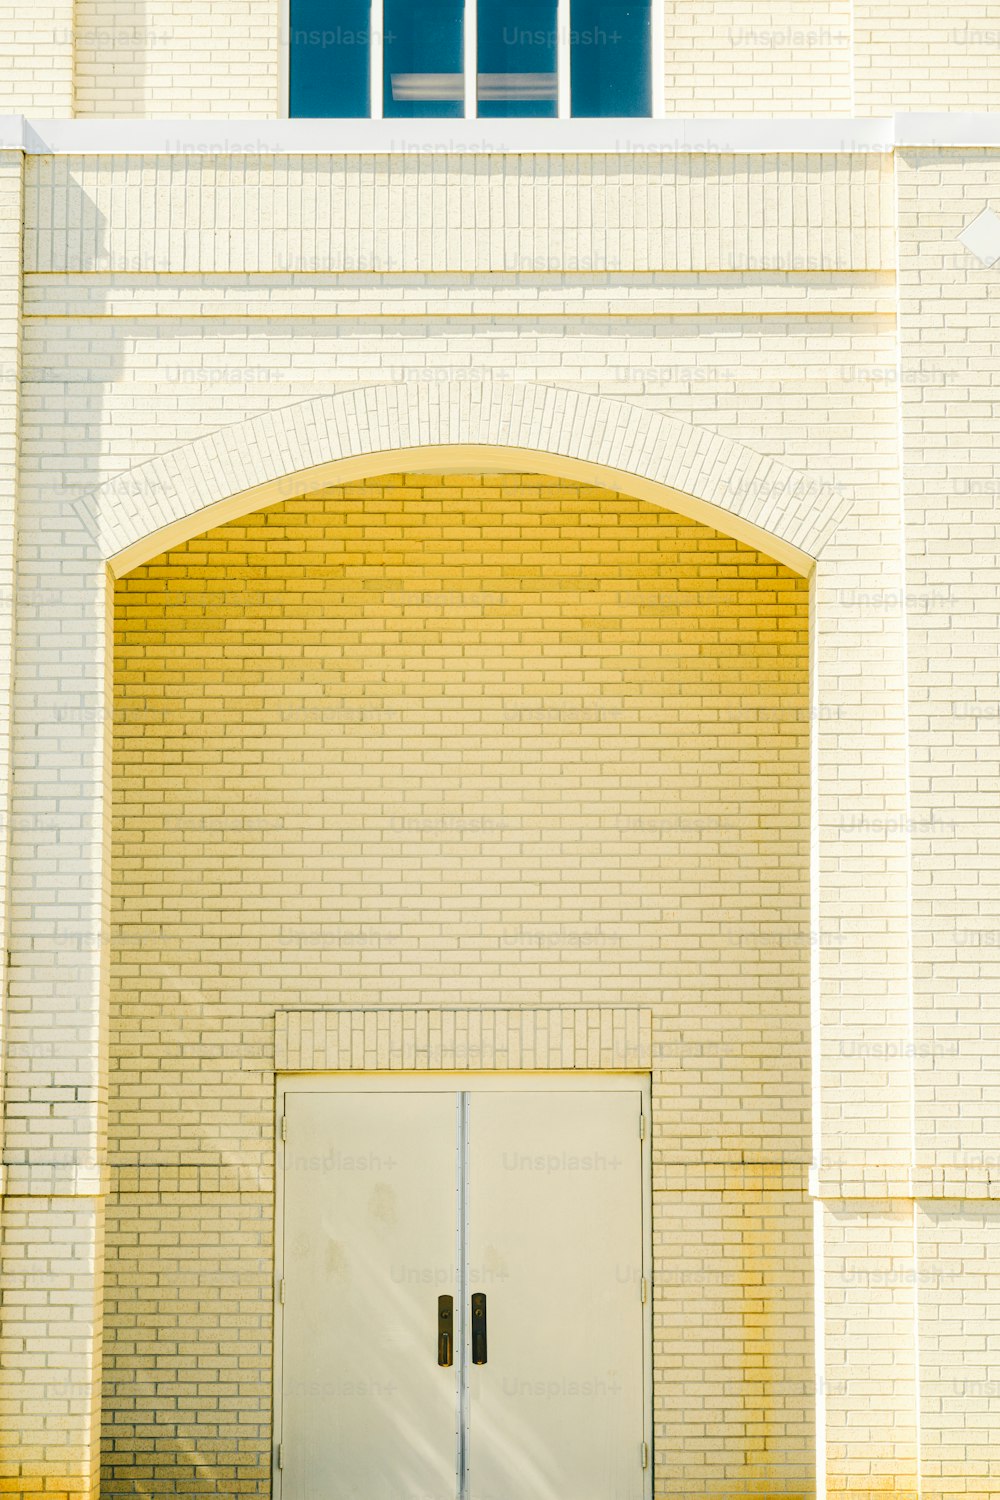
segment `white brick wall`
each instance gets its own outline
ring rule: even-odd
[[[23,211],[23,161],[19,154],[5,152],[0,158],[0,201],[4,224],[0,248],[0,446],[0,518],[0,692],[0,826],[0,840],[6,849],[10,834],[10,789],[11,773],[10,720],[14,629],[14,601],[18,459],[18,403],[21,366],[21,236],[17,227]],[[0,926],[3,936],[2,948],[6,950],[9,890],[8,873],[5,861],[0,881]],[[0,1062],[6,1045],[6,1007],[0,1007]],[[3,1087],[0,1083],[0,1149],[3,1145]],[[3,1168],[0,1164],[0,1193],[3,1189]]]
[[[592,154],[369,155],[359,156],[153,155],[121,159],[87,155],[31,156],[27,162],[25,264],[28,271],[309,273],[468,272],[580,273],[631,272],[892,271],[892,163],[881,153],[651,154],[638,157],[617,151]]]
[[[555,984],[629,1002],[663,985],[654,1000],[666,1051],[657,1059],[657,1419],[685,1442],[660,1444],[659,1483],[674,1497],[805,1493],[809,1489],[804,965],[811,955],[820,1483],[830,1495],[988,1495],[996,1489],[996,1460],[983,1444],[992,1375],[991,1254],[997,1187],[992,933],[997,928],[991,841],[998,738],[995,599],[995,273],[968,255],[956,235],[987,204],[998,201],[994,152],[907,152],[881,156],[378,158],[29,158],[24,238],[26,277],[7,244],[2,335],[13,351],[20,331],[24,380],[6,385],[9,484],[16,428],[19,573],[5,1164],[0,1483],[34,1500],[92,1494],[101,1351],[100,1196],[105,1186],[107,557],[179,515],[195,529],[199,510],[259,484],[258,500],[315,527],[319,508],[288,487],[287,470],[360,454],[349,504],[386,493],[384,480],[359,480],[411,440],[484,444],[529,434],[542,462],[582,462],[592,445],[622,488],[660,478],[585,556],[628,558],[641,593],[638,535],[709,536],[646,502],[675,482],[677,509],[714,497],[721,531],[756,516],[777,549],[806,536],[812,580],[812,910],[797,931],[775,902],[787,862],[801,861],[806,772],[774,777],[783,755],[800,752],[807,720],[787,717],[785,681],[801,692],[802,582],[763,562],[763,573],[718,585],[737,542],[713,534],[703,575],[673,556],[702,654],[644,614],[618,633],[635,675],[613,735],[574,720],[552,780],[561,809],[586,803],[582,756],[621,786],[616,818],[655,780],[664,802],[689,790],[692,762],[703,772],[697,795],[715,798],[695,832],[709,852],[708,876],[680,840],[664,876],[634,830],[568,887],[559,847],[544,890],[567,901],[578,928],[616,919],[612,952],[580,944],[549,949],[545,929],[511,951],[488,932],[466,955],[486,992],[505,1004],[503,972],[516,953],[520,980],[538,996]],[[326,959],[295,939],[316,884],[235,861],[246,831],[188,847],[169,826],[171,749],[120,787],[147,819],[160,874],[127,887],[152,929],[174,910],[173,946],[154,973],[156,932],[119,969],[121,1003],[113,1074],[117,1190],[110,1207],[108,1471],[118,1492],[166,1492],[190,1471],[192,1432],[207,1433],[213,1480],[265,1489],[269,1158],[261,1134],[276,987],[292,985],[310,1007],[457,984],[447,956],[466,929],[400,931],[375,965],[360,925],[331,982]],[[244,666],[210,706],[189,661],[179,713],[203,714],[289,687],[289,665],[316,644],[315,671],[350,633],[343,617],[313,614],[289,553],[258,552],[270,524],[253,516],[218,534],[243,538],[245,570],[224,585],[259,614]],[[442,845],[425,890],[401,829],[382,828],[380,869],[363,849],[342,876],[338,901],[382,881],[385,901],[459,900]],[[124,689],[142,700],[183,687],[167,660],[196,639],[219,685],[219,645],[193,606],[190,617],[163,613],[163,595],[144,605],[162,626]],[[149,1394],[131,1378],[149,1326],[179,1328],[179,1304],[202,1330],[191,1347],[176,1337],[168,1442],[142,1430]],[[786,577],[796,649],[758,631],[757,653],[775,667],[746,681],[726,611]],[[275,924],[246,992],[206,953],[206,931],[238,942],[228,904],[235,890]],[[346,775],[328,753],[297,771],[266,762],[267,737],[240,739],[245,790],[256,776],[313,817],[312,776]],[[208,541],[191,530],[160,581],[180,576],[182,590],[220,588]],[[661,691],[667,658],[717,672],[716,693],[659,698],[649,755],[647,699]],[[204,1121],[187,1109],[178,1017],[210,1083]],[[386,796],[417,774],[397,722],[384,721]],[[756,692],[773,717],[727,734],[719,704],[730,694]],[[237,1335],[219,1221],[248,1274],[246,1320]],[[161,1237],[163,1285],[153,1301],[137,1286],[139,1229],[147,1247]],[[421,704],[421,735],[441,733],[429,703],[442,684],[409,670],[401,684]],[[228,1043],[235,1040],[254,1110],[226,1109]],[[236,1432],[217,1370],[242,1368],[246,1431]],[[361,616],[409,664],[408,621]],[[516,752],[522,780],[553,725],[531,724]],[[566,649],[565,587],[538,634]],[[753,813],[724,799],[726,776],[749,776]],[[444,592],[452,537],[422,555]],[[372,581],[400,563],[401,536],[385,535]],[[370,533],[319,529],[355,560]],[[212,1373],[200,1386],[176,1373],[194,1347]],[[737,901],[747,930],[720,934],[719,906]],[[795,1056],[792,1084],[780,1089],[771,1062],[784,1046]],[[569,633],[591,652],[592,597]],[[900,425],[894,188],[899,181]],[[262,621],[279,580],[296,611]],[[465,486],[478,498],[511,484],[476,472]],[[579,480],[535,480],[582,504]],[[767,513],[748,475],[767,459]],[[474,720],[484,755],[503,728]],[[491,829],[459,830],[494,858]],[[12,219],[17,208],[18,158],[7,164]],[[314,748],[330,726],[301,725]]]
[[[2,92],[1,112],[32,114],[44,117],[72,117],[75,112],[74,89],[74,0],[40,0],[29,7],[15,1],[0,5],[0,88]]]
[[[997,75],[1000,64],[1000,24],[995,6],[987,0],[961,0],[953,5],[928,5],[917,0],[855,0],[855,112],[859,115],[883,115],[896,111],[994,111],[998,102]]]
[[[275,240],[269,227],[304,174],[301,163],[262,175],[256,162],[212,163],[33,161],[27,240],[30,302],[22,426],[25,601],[38,622],[24,637],[22,803],[27,813],[54,767],[34,760],[38,738],[71,692],[44,656],[54,618],[91,613],[74,673],[99,654],[97,560],[182,507],[191,512],[246,485],[250,471],[274,473],[327,458],[346,430],[360,451],[406,441],[518,442],[634,467],[716,500],[729,526],[743,513],[822,550],[852,503],[891,531],[895,449],[887,190],[885,161],[774,158],[712,161],[709,188],[699,185],[700,161],[664,159],[669,188],[651,191],[648,172],[636,184],[624,158],[579,163],[586,192],[564,191],[558,238],[540,221],[538,193],[549,190],[552,163],[519,163],[517,195],[508,188],[514,163],[460,164],[452,183],[443,163],[415,163],[415,195],[377,163],[321,163],[293,221],[346,213],[362,197],[379,205],[374,227],[348,245],[326,230],[319,266],[306,263],[299,229]],[[677,985],[702,997],[684,1058],[667,1042],[659,1107],[675,1147],[657,1166],[658,1193],[683,1192],[717,1244],[763,1245],[779,1216],[786,1246],[772,1264],[755,1248],[750,1271],[727,1258],[719,1314],[726,1362],[742,1368],[738,1406],[720,1402],[717,1343],[708,1335],[681,1378],[689,1456],[665,1446],[660,1460],[670,1493],[724,1494],[734,1464],[752,1494],[787,1493],[810,1483],[804,1093],[785,1115],[766,1107],[766,1061],[787,1037],[773,1016],[757,1016],[745,1043],[756,1081],[716,1054],[721,1039],[749,1017],[719,999],[746,955],[715,969],[704,958],[729,882],[704,892],[706,926],[678,956]],[[259,1131],[237,1123],[237,1139],[180,1167],[177,1119],[159,1118],[168,1156],[141,1160],[142,1177],[178,1234],[176,1194],[198,1190],[251,1206],[270,1182]],[[755,918],[767,992],[814,953],[822,973],[858,935],[815,920],[794,931],[769,904]],[[637,944],[633,975],[587,950],[562,956],[563,983],[606,989],[608,962],[623,993],[656,980],[661,957]],[[121,1367],[109,1365],[115,1484],[134,1484],[122,1457],[136,1433],[126,1323]],[[497,274],[490,228],[504,212],[521,237],[527,226],[543,269]],[[671,1275],[685,1254],[666,1232],[658,1342],[663,1362],[675,1359],[678,1301]],[[16,840],[20,869],[49,885],[47,833],[26,821]],[[887,923],[880,846],[849,871]],[[358,380],[406,370],[423,376],[406,395],[351,393]],[[856,534],[832,559],[835,590],[867,577]],[[538,943],[520,957],[539,995],[558,977],[554,957]],[[169,1069],[177,1029],[167,1016],[144,1030],[145,1048]],[[85,772],[95,816],[101,816],[100,700],[93,697],[94,763]],[[178,1446],[165,1446],[157,1485],[172,1486],[189,1437],[178,1405]],[[822,1071],[827,1098],[849,1118],[855,1078]],[[761,772],[784,741],[779,700],[758,744]],[[257,1488],[264,1418],[254,1407],[244,1479]],[[58,743],[67,786],[80,772],[80,722]],[[267,1072],[266,1033],[243,1030],[244,1061]],[[44,912],[26,911],[21,944],[49,943]],[[746,1448],[747,1415],[774,1407],[782,1415]],[[448,235],[419,227],[429,183]],[[606,224],[597,269],[581,253],[593,222]],[[377,978],[391,995],[411,981],[398,965]],[[864,742],[869,725],[854,711],[841,737]],[[784,458],[762,492],[759,454]],[[221,1426],[212,1440],[219,1462],[236,1466]],[[65,577],[46,565],[55,541],[66,551]],[[134,1161],[120,1181],[122,1194],[142,1192]],[[426,375],[443,370],[476,378],[451,387]],[[517,381],[482,384],[500,359]],[[436,256],[455,254],[466,271],[441,274]],[[713,750],[725,766],[738,738],[720,736]],[[222,1010],[207,1025],[203,1045],[217,1048]],[[816,715],[840,713],[837,693],[819,698]],[[197,213],[198,234],[179,231],[175,215]],[[26,974],[17,993],[44,1015]],[[774,1359],[787,1371],[777,1392],[766,1372]],[[302,274],[274,276],[293,250]],[[132,1096],[116,1068],[116,1111]],[[51,1191],[51,1178],[34,1165],[27,1180]],[[791,830],[780,829],[772,849],[780,863]],[[675,1029],[683,1016],[674,997],[663,1011]],[[90,888],[92,920],[100,921],[100,883]],[[82,1164],[59,1169],[80,1192]],[[91,592],[76,593],[73,569],[81,565]],[[837,967],[821,992],[836,1006]],[[834,613],[829,650],[858,648],[838,640]],[[155,458],[120,486],[112,477]],[[382,227],[401,217],[402,234],[387,239]],[[523,263],[514,234],[502,254]],[[372,270],[378,245],[390,271]],[[761,870],[753,901],[769,891]],[[572,393],[601,391],[589,406]],[[738,838],[758,836],[737,818]],[[128,1149],[146,1152],[142,1131]]]
[[[832,116],[853,114],[851,66],[852,54],[851,11],[849,0],[691,0],[676,0],[666,7],[665,101],[667,113],[683,116]]]
[[[995,271],[985,268],[956,238],[985,205],[997,202],[997,167],[988,152],[910,153],[899,164],[902,357],[907,376],[902,402],[908,542],[912,809],[915,1121],[917,1159],[956,1165],[978,1176],[1000,1164],[1000,1127],[996,1083],[1000,1063],[995,994],[1000,948],[1000,896],[995,831],[1000,752],[997,652],[1000,630],[996,578],[1000,557],[997,494]],[[996,1207],[981,1189],[966,1204],[929,1203],[919,1217],[922,1370],[928,1379],[921,1405],[926,1495],[987,1494],[997,1487],[997,1456],[984,1431],[984,1409],[996,1410],[994,1350],[1000,1337],[1000,1319],[990,1258],[996,1252]]]
[[[99,1323],[95,1337],[94,1283],[103,1280],[104,1235],[103,1204],[92,1198],[6,1196],[3,1202],[3,1242],[0,1272],[3,1318],[0,1328],[0,1367],[3,1377],[5,1441],[0,1465],[0,1480],[6,1493],[21,1496],[55,1496],[76,1500],[94,1494],[97,1478],[101,1393],[101,1348]]]
[[[195,0],[85,0],[76,0],[76,114],[101,117],[272,118],[283,111],[278,102],[279,62],[284,9],[280,0],[214,0],[210,6]]]

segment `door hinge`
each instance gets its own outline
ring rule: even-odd
[[[648,1282],[646,1278],[641,1278],[640,1288],[641,1286],[641,1300],[644,1305],[646,1303],[648,1296]]]
[[[649,1448],[647,1443],[643,1442],[641,1445],[641,1465],[644,1470],[649,1467]]]
[[[283,1142],[287,1140],[287,1117],[282,1115],[280,1123],[280,1138]]]
[[[284,1305],[285,1299],[285,1282],[284,1278],[280,1278],[278,1285],[278,1296],[279,1304]]]
[[[644,1114],[640,1114],[639,1132],[640,1140],[645,1140],[646,1134],[646,1118]]]
[[[277,1446],[276,1465],[279,1470],[283,1468],[283,1446],[280,1442]]]

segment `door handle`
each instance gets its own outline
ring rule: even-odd
[[[447,1367],[453,1364],[454,1345],[453,1340],[453,1296],[441,1294],[438,1298],[438,1325],[437,1362],[439,1366]]]
[[[472,1361],[473,1365],[485,1365],[487,1361],[487,1302],[486,1295],[482,1293],[474,1293],[471,1299],[471,1317]]]

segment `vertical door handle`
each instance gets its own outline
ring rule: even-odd
[[[482,1293],[474,1293],[471,1299],[471,1316],[472,1362],[476,1365],[485,1365],[487,1361],[487,1302],[486,1295]]]
[[[439,1366],[451,1366],[453,1362],[454,1345],[453,1340],[453,1299],[451,1295],[440,1295],[438,1299],[438,1324],[437,1361]]]

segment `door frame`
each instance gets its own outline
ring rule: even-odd
[[[282,1124],[287,1096],[299,1093],[345,1093],[452,1092],[580,1091],[641,1092],[640,1168],[642,1179],[642,1222],[641,1233],[642,1275],[646,1290],[642,1311],[643,1436],[648,1461],[642,1475],[644,1500],[652,1500],[654,1464],[653,1425],[653,1387],[652,1162],[651,1073],[646,1070],[591,1070],[576,1068],[563,1070],[467,1071],[422,1069],[418,1072],[349,1070],[306,1074],[275,1074],[275,1183],[273,1236],[272,1413],[272,1500],[281,1498],[282,1366],[283,1313],[281,1291],[284,1274],[284,1160]]]

